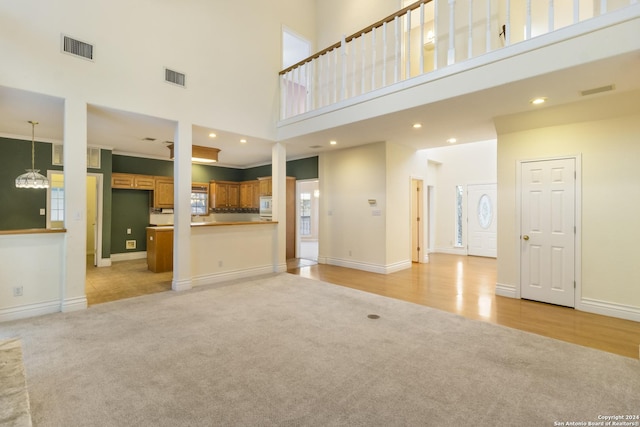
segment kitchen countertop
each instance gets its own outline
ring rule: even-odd
[[[191,227],[199,227],[222,226],[248,225],[276,224],[279,222],[277,221],[229,221],[227,222],[217,221],[215,222],[195,222],[191,223]],[[151,225],[146,228],[159,229],[172,229],[175,227],[172,225]]]

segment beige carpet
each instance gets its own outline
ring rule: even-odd
[[[29,399],[25,378],[20,340],[15,339],[0,341],[0,425],[8,427],[27,427],[32,425],[31,421]],[[2,327],[0,323],[0,331]]]
[[[81,312],[58,314],[0,324],[0,338],[21,337],[34,426],[402,426],[553,426],[555,422],[596,422],[600,416],[640,413],[640,362],[635,360],[449,314],[425,307],[286,274],[280,274],[213,287],[203,287],[180,293],[169,292],[98,305]]]

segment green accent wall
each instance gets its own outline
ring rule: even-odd
[[[286,176],[294,177],[298,180],[309,179],[318,179],[318,156],[289,161],[286,164]],[[258,177],[271,176],[272,174],[272,166],[270,165],[257,166],[259,167],[248,168],[244,170],[241,181],[245,181],[257,179]]]
[[[110,238],[111,242],[110,254],[120,253],[146,251],[146,228],[149,224],[149,213],[150,197],[152,197],[152,192],[147,190],[112,189],[112,206],[111,231]],[[130,250],[126,250],[126,240],[136,240],[136,249]],[[129,227],[131,230],[131,235],[126,234]]]
[[[0,138],[0,149],[2,153],[0,157],[0,205],[2,209],[0,216],[0,230],[14,230],[36,228],[46,228],[46,216],[39,213],[41,209],[46,208],[47,189],[19,189],[15,187],[15,179],[31,167],[31,141],[4,138]],[[51,165],[52,152],[51,143],[35,142],[35,168],[40,170],[40,174],[47,175],[47,170],[62,170],[62,167]]]

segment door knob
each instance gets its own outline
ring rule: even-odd
[[[526,242],[527,241],[529,240],[529,236],[528,235],[524,235],[523,238]]]

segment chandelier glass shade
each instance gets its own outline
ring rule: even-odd
[[[32,169],[26,169],[27,172],[17,177],[15,181],[16,188],[31,188],[35,189],[48,188],[49,184],[48,178],[40,174],[38,169],[35,169],[35,125],[39,123],[34,121],[28,121],[32,126],[32,142],[31,163]]]

